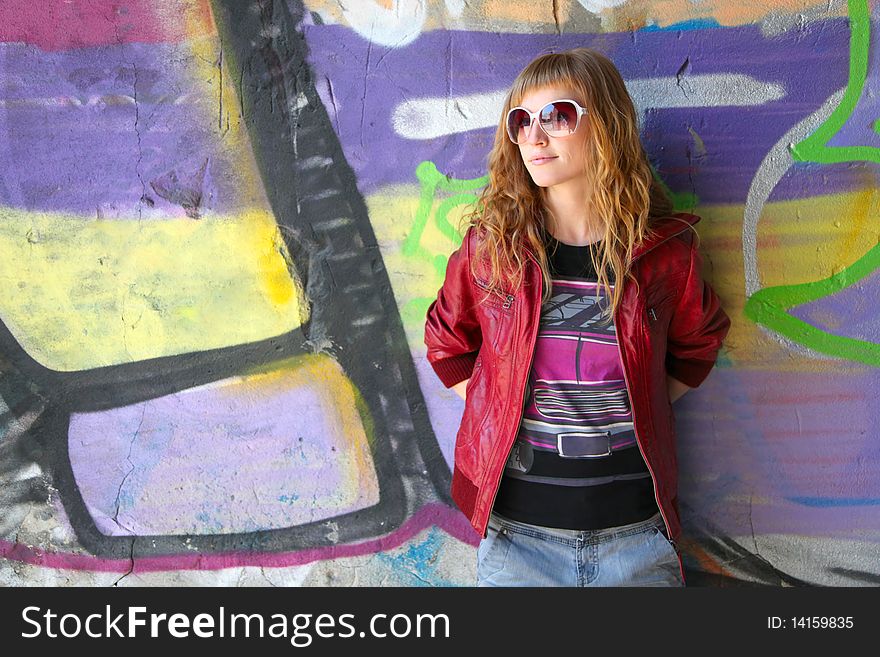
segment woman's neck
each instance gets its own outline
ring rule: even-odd
[[[596,242],[604,237],[604,226],[596,214],[592,211],[592,204],[584,201],[586,195],[584,189],[559,189],[556,187],[545,190],[544,202],[548,211],[547,222],[547,229],[557,240],[563,243],[578,246],[582,246]]]

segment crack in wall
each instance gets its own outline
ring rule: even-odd
[[[338,136],[340,134],[339,119],[339,110],[336,102],[335,95],[332,82],[328,76],[324,76],[328,87],[329,95],[329,99],[333,107],[334,113],[334,117],[336,124],[336,132]]]
[[[141,166],[143,157],[142,144],[142,140],[139,125],[140,116],[138,94],[138,80],[139,74],[137,64],[132,62],[131,64],[134,70],[134,81],[133,85],[134,89],[135,117],[134,127],[137,140],[137,150],[136,175],[141,184],[142,190],[142,194],[138,202],[138,218],[142,219],[142,208],[143,204],[147,198],[147,192],[146,185],[141,172]]]
[[[221,44],[219,51],[218,63],[217,61],[219,76],[218,99],[218,131],[223,131],[223,49]]]
[[[241,63],[239,67],[238,94],[240,117],[241,122],[244,123],[245,121],[245,113],[244,100],[243,89],[244,67],[245,69],[244,63]]]
[[[121,581],[133,572],[134,562],[134,547],[135,541],[133,538],[130,543],[130,553],[129,557],[130,561],[129,570],[122,574],[112,585],[113,587],[117,587]]]
[[[681,90],[685,98],[689,98],[688,94],[682,83],[684,78],[685,73],[690,65],[689,54],[684,61],[675,74],[677,87]]]
[[[142,207],[144,202],[148,200],[146,185],[141,173],[141,167],[143,155],[141,137],[139,126],[140,117],[139,114],[138,83],[139,72],[136,62],[129,60],[128,65],[134,70],[133,95],[133,99],[135,107],[135,115],[134,128],[137,141],[137,159],[135,169],[137,177],[141,184],[142,193],[137,204],[137,210],[139,221],[142,217]],[[120,49],[127,48],[120,35],[118,23],[113,16],[105,16],[105,19],[112,24],[116,43]]]
[[[686,155],[688,163],[687,169],[687,173],[690,190],[696,205],[696,187],[694,179],[694,161],[693,154],[689,145],[686,149]]]
[[[129,475],[134,471],[135,467],[130,458],[134,442],[138,436],[144,421],[147,403],[143,404],[142,414],[138,426],[131,440],[128,453],[126,459],[131,467],[122,479],[118,488],[115,501],[115,511],[113,521],[119,526],[133,534],[133,532],[119,522],[118,517],[120,509],[120,498],[122,489]]]
[[[360,105],[361,105],[361,111],[359,135],[361,148],[365,147],[363,140],[364,132],[364,125],[366,106],[366,98],[368,86],[368,79],[370,59],[373,42],[371,37],[368,43],[368,47],[365,62],[363,92]]]
[[[260,572],[263,578],[267,582],[273,587],[277,587],[277,586],[266,574],[265,570],[263,566],[260,566]]]
[[[755,555],[762,559],[766,560],[760,554],[758,549],[756,537],[752,518],[753,500],[753,494],[750,494],[749,501],[749,522],[754,548]]]
[[[407,572],[414,577],[425,584],[429,586],[433,587],[436,585],[432,582],[422,577],[419,573],[414,570],[408,570]]]

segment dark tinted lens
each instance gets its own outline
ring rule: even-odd
[[[530,118],[528,114],[521,109],[514,109],[508,114],[507,130],[510,137],[515,143],[519,143],[525,140],[528,133],[528,128],[530,124]]]
[[[541,119],[541,124],[550,135],[555,136],[567,135],[574,131],[577,124],[578,114],[577,108],[570,101],[560,101],[549,104],[543,108],[540,115]]]

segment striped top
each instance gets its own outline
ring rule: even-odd
[[[591,263],[588,246],[579,247],[561,243],[550,237],[547,246],[552,282],[552,297],[544,304],[527,387],[522,422],[503,475],[494,510],[507,517],[536,525],[572,529],[599,529],[633,523],[651,517],[657,510],[650,474],[638,448],[633,427],[631,408],[619,354],[614,322],[608,320],[608,303]]]

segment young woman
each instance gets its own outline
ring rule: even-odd
[[[425,338],[428,360],[443,383],[465,397],[465,408],[455,444],[452,497],[482,538],[478,551],[479,586],[545,586],[684,585],[683,571],[675,542],[681,529],[677,503],[677,465],[672,402],[708,377],[730,324],[713,290],[703,280],[692,214],[672,214],[669,200],[654,180],[639,138],[635,108],[614,63],[596,51],[583,48],[538,57],[519,74],[508,94],[489,160],[489,177],[460,248],[450,256],[445,281],[427,315]]]

